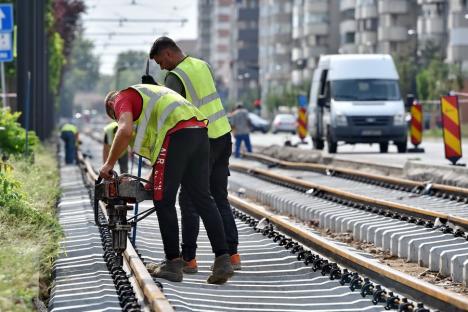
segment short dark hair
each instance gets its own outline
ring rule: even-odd
[[[149,55],[151,59],[155,56],[159,54],[165,49],[169,48],[175,51],[181,51],[181,50],[177,45],[171,38],[163,36],[156,39],[152,46],[151,50]]]

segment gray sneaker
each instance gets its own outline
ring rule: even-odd
[[[146,265],[148,271],[153,277],[165,279],[174,282],[181,282],[183,279],[183,270],[184,262],[181,258],[177,258],[172,260],[163,260],[160,264],[150,263]]]
[[[212,274],[208,277],[207,282],[207,283],[214,284],[223,284],[227,282],[227,281],[234,273],[229,254],[225,254],[218,257],[216,257],[214,262]]]

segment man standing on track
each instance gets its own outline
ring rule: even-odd
[[[234,272],[230,261],[221,217],[214,201],[209,192],[209,143],[206,126],[207,118],[189,102],[177,93],[163,86],[143,84],[138,84],[124,90],[110,92],[105,99],[106,111],[109,116],[118,122],[118,128],[107,159],[100,171],[100,176],[106,179],[111,178],[111,171],[120,156],[127,148],[133,136],[133,126],[137,126],[133,148],[134,152],[150,160],[153,165],[153,182],[154,200],[166,258],[162,263],[148,268],[154,276],[176,282],[182,281],[184,261],[180,257],[178,220],[175,205],[178,188],[180,184],[194,201],[195,210],[203,220],[215,257],[212,273],[207,280],[208,283],[219,284],[225,283]]]
[[[104,128],[104,132],[103,153],[103,164],[107,159],[109,154],[110,148],[114,139],[118,126],[117,122],[113,121],[111,123],[107,124]],[[127,150],[126,149],[118,160],[120,171],[120,173],[128,173],[128,158],[129,154]]]
[[[232,264],[235,270],[241,270],[240,257],[237,250],[238,242],[238,233],[234,218],[228,198],[227,186],[229,173],[229,158],[232,152],[231,128],[216,88],[212,73],[208,64],[201,60],[185,55],[172,39],[165,37],[160,37],[154,43],[150,52],[150,57],[164,70],[169,70],[164,84],[181,95],[198,108],[209,119],[208,130],[208,135],[210,143],[210,189],[222,218]],[[198,269],[196,258],[197,239],[199,231],[199,216],[194,206],[195,199],[182,187],[179,197],[179,203],[181,207],[182,221],[182,255],[185,262],[184,273],[196,273]],[[153,78],[147,75],[142,77],[145,82],[150,83],[155,82]]]

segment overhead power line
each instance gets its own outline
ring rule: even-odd
[[[85,36],[110,36],[108,37],[117,36],[151,36],[166,35],[169,33],[167,32],[154,32],[156,33],[148,32],[103,32],[101,33],[85,33]]]
[[[183,26],[187,21],[188,23],[188,19],[184,18],[172,18],[174,19],[169,18],[163,19],[157,18],[153,19],[149,18],[140,18],[142,19],[134,18],[128,18],[122,17],[120,18],[86,18],[82,20],[85,22],[101,22],[108,23],[117,22],[121,24],[126,22],[127,23],[179,23]]]

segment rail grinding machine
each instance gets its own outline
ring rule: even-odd
[[[127,220],[127,211],[132,210],[134,206],[128,205],[141,202],[145,200],[152,200],[153,196],[152,186],[150,190],[145,189],[143,183],[150,183],[149,181],[129,174],[123,174],[119,176],[114,171],[112,180],[104,180],[100,177],[95,181],[94,200],[94,216],[96,225],[100,227],[106,227],[111,231],[112,237],[112,247],[116,255],[115,265],[119,266],[123,266],[123,253],[127,247],[127,238],[132,228],[139,221],[148,216],[155,211],[154,207],[132,217]],[[104,202],[108,217],[107,222],[103,222],[104,219],[99,215],[99,201]]]

